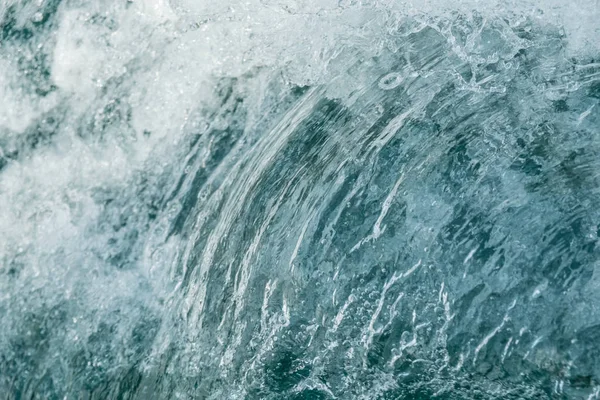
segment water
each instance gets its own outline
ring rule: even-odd
[[[184,0],[102,1],[61,0],[2,1],[0,7],[0,397],[10,399],[593,399],[600,397],[600,135],[600,24],[600,6],[596,1],[492,3],[431,1],[416,5],[388,1],[270,0],[220,3]]]

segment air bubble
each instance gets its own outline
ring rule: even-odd
[[[379,82],[379,87],[383,90],[391,90],[397,87],[401,84],[403,80],[402,76],[398,73],[390,73],[382,78]]]

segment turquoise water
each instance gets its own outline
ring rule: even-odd
[[[429,3],[418,7],[382,2],[271,1],[215,4],[184,1],[57,1],[5,2],[0,6],[0,92],[3,100],[0,123],[0,394],[7,399],[592,399],[600,397],[600,180],[600,75],[597,2],[585,2],[564,7],[552,3],[533,6]]]

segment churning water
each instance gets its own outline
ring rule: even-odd
[[[599,399],[600,392],[600,3],[596,0],[486,1],[308,0],[0,0],[0,399]]]

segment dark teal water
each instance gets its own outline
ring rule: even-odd
[[[0,195],[5,210],[0,215],[0,398],[17,399],[596,399],[600,392],[600,134],[600,64],[593,49],[574,55],[566,29],[523,12],[490,17],[473,10],[397,17],[376,38],[360,36],[355,26],[340,41],[340,54],[328,62],[328,79],[300,81],[290,77],[289,66],[265,61],[238,75],[210,72],[206,88],[191,95],[190,79],[207,54],[183,51],[184,61],[170,59],[171,50],[212,23],[211,17],[193,26],[143,21],[140,30],[125,26],[135,4],[88,6],[85,2],[45,1],[42,6],[24,2],[3,8],[0,52],[5,111],[0,122]],[[361,39],[379,47],[368,56]]]

